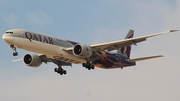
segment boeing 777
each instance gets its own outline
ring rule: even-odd
[[[162,57],[162,55],[146,57],[133,59],[130,59],[131,47],[131,45],[135,45],[140,42],[145,41],[147,38],[163,34],[178,31],[176,30],[172,30],[164,32],[149,35],[133,38],[134,32],[133,30],[130,30],[125,38],[126,39],[110,42],[97,44],[87,45],[67,40],[54,37],[34,32],[22,29],[11,29],[13,30],[8,30],[2,37],[5,42],[9,44],[12,49],[14,50],[13,55],[16,56],[18,55],[16,48],[17,48],[38,53],[40,54],[35,54],[29,53],[24,55],[23,59],[15,60],[13,61],[23,61],[25,65],[33,67],[39,67],[42,63],[43,62],[47,64],[47,62],[52,62],[58,66],[58,68],[55,68],[54,71],[61,75],[68,73],[61,67],[64,66],[72,66],[72,63],[78,64],[82,64],[82,66],[87,68],[89,70],[93,69],[96,67],[98,67],[106,69],[121,68],[121,69],[128,66],[134,66],[136,65],[136,61],[140,61],[159,57]],[[117,50],[117,52],[111,52],[109,51],[114,51],[112,50]]]

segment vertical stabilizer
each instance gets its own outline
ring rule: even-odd
[[[131,44],[130,46],[126,46],[118,49],[117,52],[118,53],[123,55],[129,58],[130,57],[131,49]],[[133,38],[134,32],[134,30],[129,30],[128,34],[126,35],[125,39]]]

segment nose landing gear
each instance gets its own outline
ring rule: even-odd
[[[13,56],[17,56],[18,54],[17,50],[16,52],[16,47],[14,45],[10,45],[10,47],[13,49],[14,53],[13,51]]]

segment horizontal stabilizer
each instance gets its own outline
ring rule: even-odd
[[[132,59],[126,60],[129,62],[133,62],[146,60],[155,58],[162,57],[164,56],[161,55],[157,55],[159,56],[153,56],[140,58]]]

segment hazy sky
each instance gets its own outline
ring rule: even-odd
[[[18,57],[12,57],[13,50],[1,38],[0,43],[1,48],[0,61],[0,101],[73,101],[151,101],[179,101],[180,97],[180,67],[178,62],[180,61],[180,49],[179,42],[180,32],[172,33],[150,38],[145,42],[140,43],[136,46],[132,46],[132,51],[131,58],[135,58],[154,55],[164,55],[164,57],[156,59],[138,62],[137,65],[132,67],[122,69],[115,69],[109,70],[96,68],[90,71],[79,65],[73,65],[73,67],[64,67],[69,74],[61,76],[54,72],[54,70],[57,66],[52,63],[44,64],[37,68],[28,67],[21,62],[12,63],[11,61],[15,59],[21,59],[28,51],[18,49],[19,55]],[[0,32],[2,36],[7,30],[16,28],[25,29],[57,37],[79,42],[86,44],[95,44],[105,42],[120,40],[124,38],[129,30],[130,29],[135,30],[135,37],[166,31],[173,29],[180,29],[180,0],[0,0]]]

